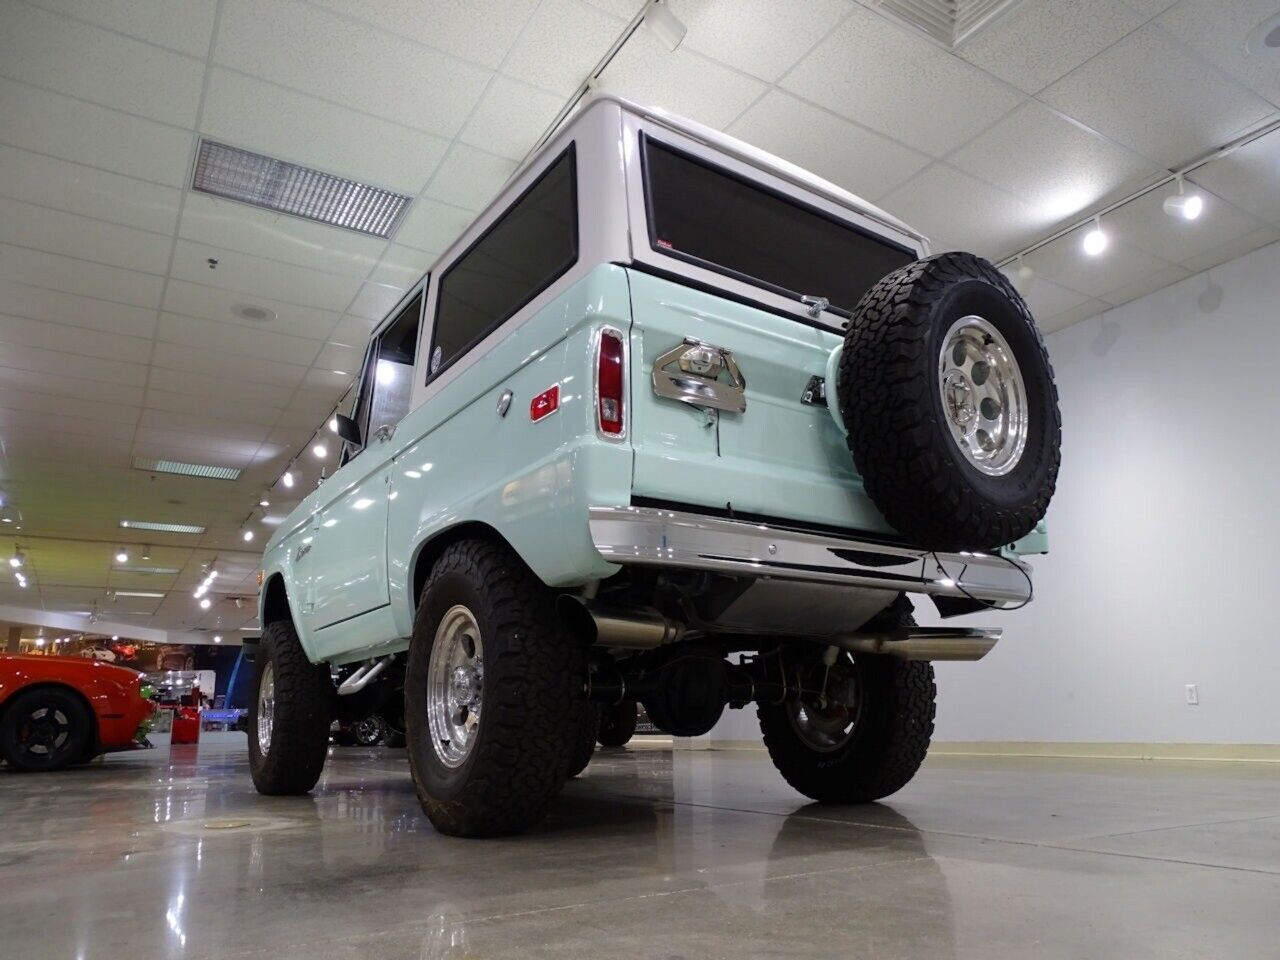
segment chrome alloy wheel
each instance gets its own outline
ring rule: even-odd
[[[427,672],[427,717],[433,745],[439,760],[449,768],[457,768],[465,761],[474,745],[478,733],[483,691],[483,649],[479,627],[473,613],[464,605],[455,605],[446,612],[435,634]]]
[[[260,754],[267,755],[271,748],[274,720],[275,695],[274,672],[272,663],[268,661],[264,666],[258,694],[257,725],[257,735]]]
[[[850,661],[847,655],[842,655],[830,669],[817,664],[802,675],[800,685],[805,692],[801,699],[791,704],[789,717],[792,726],[801,741],[817,752],[830,753],[844,746],[853,736],[861,713],[864,700],[857,668]]]
[[[1004,476],[1016,467],[1025,450],[1029,420],[1028,400],[1023,378],[1013,353],[1005,339],[991,323],[980,317],[971,314],[954,322],[943,339],[938,365],[938,377],[946,423],[956,444],[971,465],[988,476]]]

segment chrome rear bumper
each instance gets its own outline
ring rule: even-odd
[[[1021,603],[1029,598],[1031,568],[1025,562],[992,554],[934,553],[839,536],[782,529],[762,524],[645,507],[591,507],[588,515],[593,543],[605,559],[615,563],[673,567],[828,583],[958,598],[970,597],[1000,605]]]

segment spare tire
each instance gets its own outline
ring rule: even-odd
[[[1052,370],[1045,347],[1025,302],[1005,276],[988,261],[973,254],[951,252],[916,261],[886,276],[866,293],[852,314],[839,363],[837,393],[848,445],[867,492],[888,523],[915,545],[929,550],[989,550],[1004,546],[1031,532],[1044,515],[1055,488],[1060,459],[1061,422]]]

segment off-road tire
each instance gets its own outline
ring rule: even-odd
[[[93,715],[82,699],[69,689],[56,686],[42,686],[18,693],[6,704],[0,717],[0,755],[14,770],[26,772],[47,772],[92,759],[94,754],[95,722]],[[20,726],[25,718],[43,708],[59,712],[65,719],[65,739],[46,753],[34,754],[25,748],[20,737]]]
[[[601,714],[597,739],[600,745],[607,747],[621,747],[630,741],[634,735],[637,727],[639,707],[635,701],[627,700],[615,705],[607,705],[601,708]]]
[[[843,804],[872,802],[897,792],[911,780],[926,757],[934,725],[936,689],[932,664],[926,661],[905,661],[885,655],[858,655],[854,661],[861,673],[861,687],[865,702],[851,739],[832,752],[820,752],[802,740],[789,715],[792,705],[759,704],[757,714],[765,744],[774,766],[795,790],[821,803]],[[899,602],[867,626],[873,630],[915,625],[908,603]]]
[[[423,587],[409,653],[405,681],[406,738],[411,771],[422,808],[437,830],[448,835],[474,837],[516,833],[538,821],[567,779],[570,755],[577,739],[582,679],[582,651],[560,633],[553,594],[507,545],[485,540],[465,540],[449,545],[435,563]],[[441,761],[432,742],[427,710],[427,682],[431,651],[443,614],[460,603],[474,615],[481,634],[484,668],[482,698],[476,739],[460,765],[451,769]]]
[[[951,252],[920,260],[892,272],[872,287],[853,311],[839,363],[838,398],[850,451],[869,496],[891,526],[917,546],[932,550],[988,550],[1007,545],[1031,532],[1045,513],[1055,488],[1060,459],[1061,422],[1052,368],[1042,339],[1022,298],[1005,275],[984,259],[969,253]],[[946,423],[937,365],[944,337],[954,321],[971,314],[983,317],[1006,339],[1016,359],[1025,385],[1029,417],[1026,445],[1014,469],[1002,476],[989,476],[976,468],[953,441]]]
[[[286,620],[269,623],[262,635],[255,658],[253,693],[249,705],[249,727],[247,732],[251,775],[258,792],[267,795],[294,795],[308,793],[320,779],[327,754],[335,694],[328,665],[314,664],[307,658],[292,623]],[[259,693],[265,668],[268,663],[272,665],[275,687],[275,707],[271,741],[265,754],[261,751],[258,734]]]
[[[569,779],[575,778],[585,770],[593,756],[600,724],[600,709],[596,704],[584,703],[581,707],[578,725],[577,741],[571,750],[568,774]]]

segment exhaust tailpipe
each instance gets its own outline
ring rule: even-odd
[[[1001,629],[929,628],[912,627],[872,633],[854,633],[838,635],[830,640],[831,644],[845,650],[856,653],[889,655],[906,660],[973,661],[982,659],[994,646],[1001,637]]]
[[[573,633],[588,640],[589,644],[603,647],[641,649],[651,649],[680,640],[684,635],[686,626],[649,607],[617,607],[566,594],[562,595],[558,603],[561,618]]]

